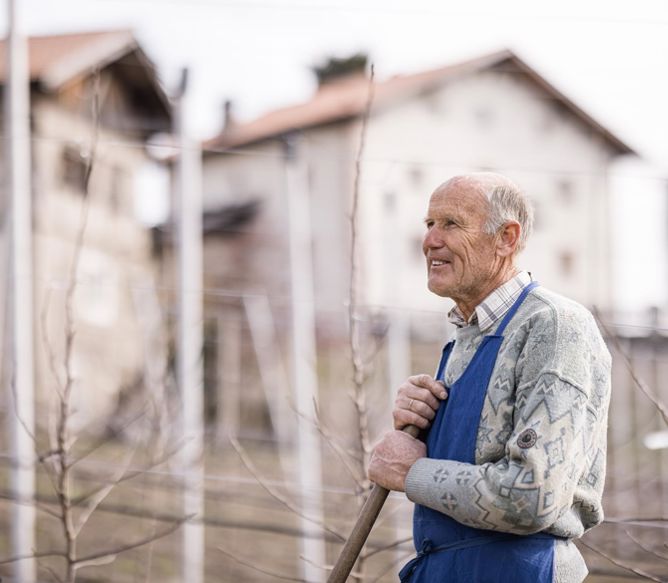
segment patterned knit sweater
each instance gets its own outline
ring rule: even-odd
[[[446,460],[421,458],[412,466],[406,479],[406,494],[413,502],[432,508],[472,527],[519,534],[546,532],[567,539],[580,537],[585,531],[601,522],[603,515],[601,500],[605,474],[607,413],[609,403],[611,358],[591,314],[576,303],[538,286],[529,294],[506,329],[483,407],[477,434],[475,465]],[[476,324],[457,329],[456,342],[445,371],[445,386],[451,385],[465,370],[485,334],[493,334],[498,322],[483,334]],[[580,582],[588,572],[581,557],[570,540],[558,540],[555,553],[555,581],[562,583]]]

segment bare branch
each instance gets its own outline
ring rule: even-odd
[[[297,416],[306,421],[321,434],[323,438],[331,440],[332,449],[338,449],[337,453],[339,452],[345,456],[349,457],[361,463],[362,459],[358,452],[341,444],[332,433],[327,430],[325,425],[321,419],[317,401],[314,397],[312,401],[314,412],[314,418],[312,418],[297,408],[292,398],[288,396],[288,402],[291,409]]]
[[[366,358],[365,362],[365,366],[371,366],[378,356],[383,347],[387,334],[389,328],[389,324],[385,324],[383,331],[378,335],[374,335],[372,348]]]
[[[15,503],[23,504],[32,506],[48,515],[57,519],[61,519],[61,515],[57,512],[56,512],[34,500],[30,501],[21,500],[10,494],[0,493],[0,499],[9,500]]]
[[[331,434],[319,426],[318,430],[328,446],[332,449],[339,459],[351,478],[360,488],[364,480],[360,477],[358,468],[353,467],[346,457],[346,452],[336,443]]]
[[[313,566],[321,570],[326,571],[332,571],[334,565],[322,565],[318,564],[304,556],[300,554],[299,556],[300,560]],[[350,577],[357,579],[362,579],[365,577],[361,573],[357,572],[351,572]]]
[[[26,433],[28,435],[35,445],[35,449],[37,446],[36,437],[19,413],[18,408],[18,401],[16,392],[15,379],[14,371],[12,371],[12,375],[10,384],[11,388],[12,398],[13,411],[16,418]]]
[[[78,454],[70,463],[70,468],[91,455],[109,442],[109,437],[105,435],[101,437],[83,452]],[[142,408],[139,412],[120,427],[121,430],[127,429],[130,426],[145,415],[145,408]]]
[[[300,553],[299,558],[300,560],[319,569],[323,571],[331,571],[333,567],[333,566],[329,565],[325,565],[319,564],[301,554]]]
[[[628,530],[624,530],[625,534],[638,546],[645,551],[663,560],[668,560],[668,555],[662,554],[647,546],[642,542],[638,539],[633,536]]]
[[[90,498],[86,508],[81,514],[74,528],[75,536],[78,536],[92,514],[113,489],[120,482],[135,454],[137,448],[133,448],[126,456],[126,459],[110,482],[103,487],[94,495]]]
[[[58,456],[60,452],[57,450],[48,450],[48,451],[38,455],[37,460],[42,463],[43,463],[49,460],[54,457]]]
[[[108,482],[80,500],[86,503],[75,520],[75,504],[72,494],[73,466],[102,446],[107,440],[100,440],[77,458],[73,457],[73,446],[78,436],[70,428],[73,410],[72,397],[75,386],[73,363],[76,333],[75,311],[76,293],[88,223],[91,194],[91,178],[96,164],[100,125],[100,70],[92,71],[91,103],[92,133],[87,149],[80,154],[85,164],[83,179],[83,197],[79,208],[80,220],[73,238],[67,279],[64,286],[63,329],[63,350],[54,350],[48,324],[52,295],[51,287],[47,288],[40,316],[43,342],[53,380],[48,433],[50,445],[48,450],[37,456],[37,460],[43,467],[52,484],[58,512],[40,505],[35,495],[35,507],[60,520],[64,549],[32,553],[28,555],[11,557],[0,562],[2,564],[24,559],[37,559],[51,557],[65,559],[66,571],[60,576],[48,566],[38,565],[41,569],[46,569],[55,581],[74,583],[77,570],[88,566],[109,564],[118,554],[152,542],[170,534],[192,516],[171,520],[169,525],[138,540],[79,557],[77,553],[77,540],[87,522],[111,491],[122,481],[142,472],[127,472],[135,450],[126,455],[121,467],[113,471]],[[37,452],[36,440],[17,413],[18,420],[32,437]],[[137,417],[129,420],[128,425],[143,415],[143,410]]]
[[[367,559],[377,554],[385,551],[394,549],[395,548],[413,540],[413,536],[407,537],[396,541],[387,545],[377,548],[372,551],[365,553],[363,556],[364,559]]]
[[[371,581],[371,583],[376,583],[381,580],[384,575],[386,574],[399,563],[403,563],[403,562],[415,553],[411,552],[401,556],[397,559],[392,561],[386,568]]]
[[[134,542],[119,546],[109,550],[96,552],[74,560],[75,570],[89,565],[94,561],[98,561],[105,558],[115,556],[127,551],[134,549],[169,535],[177,530],[184,523],[191,519],[196,515],[190,515],[172,523],[172,524],[161,530]]]
[[[102,566],[110,564],[114,562],[117,558],[117,554],[111,554],[98,558],[87,561],[77,561],[74,566],[74,570],[77,571],[83,568],[91,566]]]
[[[152,542],[147,544],[147,552],[148,556],[144,566],[145,572],[145,583],[149,583],[152,569],[154,552],[154,546]],[[153,533],[155,533],[156,526],[157,522],[153,519],[152,526]]]
[[[37,559],[51,557],[67,558],[65,551],[49,550],[51,551],[46,551],[30,553],[21,555],[17,555],[4,559],[0,559],[0,565],[2,565],[28,559]]]
[[[56,365],[56,356],[49,338],[48,331],[48,314],[50,310],[51,288],[48,286],[40,314],[40,323],[43,347],[46,352],[50,370],[56,384],[56,391],[61,398],[63,389],[62,385],[62,381]]]
[[[362,462],[362,456],[355,450],[340,443],[334,435],[326,429],[325,425],[321,419],[319,406],[315,400],[313,400],[315,419],[315,427],[319,429],[322,428],[324,434],[335,442],[335,444],[342,454],[358,462]]]
[[[109,484],[118,485],[122,483],[133,479],[141,475],[144,475],[154,468],[164,463],[176,454],[181,447],[181,445],[178,446],[146,464],[143,467],[127,472],[127,465],[125,468],[126,473],[117,479],[109,482],[105,482],[103,485],[96,488],[77,497],[72,498],[73,505],[78,505],[83,503],[89,498],[95,496]]]
[[[358,228],[360,189],[362,162],[366,141],[367,128],[374,96],[374,68],[372,64],[369,82],[369,90],[366,105],[361,121],[359,149],[355,160],[355,173],[353,191],[352,210],[350,219],[351,225],[350,276],[348,315],[349,325],[349,339],[353,367],[354,403],[358,419],[358,435],[362,455],[361,474],[366,477],[366,457],[370,452],[370,441],[368,427],[368,415],[364,387],[365,380],[364,361],[361,350],[357,300],[358,268],[357,262],[358,248]]]
[[[326,531],[333,535],[340,541],[345,541],[344,535],[340,533],[333,528],[318,520],[304,514],[299,507],[289,500],[267,483],[260,475],[258,471],[237,440],[230,436],[229,440],[245,467],[253,476],[261,487],[271,496],[295,514],[322,528]]]
[[[354,467],[349,458],[353,458],[353,462],[356,461],[361,465],[362,459],[355,453],[343,447],[332,433],[326,428],[321,419],[319,409],[314,399],[314,407],[315,421],[314,425],[325,441],[335,453],[352,479],[358,487],[362,487],[364,480],[360,473],[359,469]]]
[[[624,518],[607,518],[603,521],[615,524],[645,525],[648,523],[668,523],[668,518],[664,517],[628,517]]]
[[[46,461],[42,461],[38,459],[39,463],[44,469],[44,471],[49,481],[54,492],[57,492],[57,487],[56,474],[54,469],[50,468],[48,463]],[[57,460],[53,460],[54,467]]]
[[[621,356],[627,369],[630,374],[631,378],[635,384],[641,391],[652,403],[660,413],[665,423],[668,424],[668,409],[651,391],[644,382],[636,373],[630,358],[622,347],[617,335],[611,332],[600,316],[598,310],[594,307],[594,314],[596,319],[608,338],[610,338]]]
[[[629,565],[611,556],[602,550],[580,539],[579,543],[607,560],[617,566],[625,570],[649,579],[658,583],[662,583],[663,580],[656,577],[639,569]]]
[[[45,514],[59,520],[63,517],[57,512],[35,501],[34,506],[34,507]]]
[[[369,429],[368,411],[365,385],[368,377],[365,371],[365,361],[361,345],[360,322],[357,293],[358,279],[358,228],[360,189],[363,156],[366,142],[367,128],[374,96],[374,67],[372,63],[370,74],[368,94],[364,112],[361,119],[359,148],[356,156],[351,215],[350,277],[348,309],[348,324],[349,340],[353,372],[353,388],[350,396],[357,415],[357,432],[361,456],[360,473],[364,479],[367,475],[368,456],[371,451]],[[365,484],[358,482],[359,486],[357,494],[358,506],[362,507],[369,491]],[[360,580],[364,569],[362,560],[358,564],[360,574],[352,576],[354,580]]]
[[[218,550],[241,565],[245,566],[257,572],[285,581],[291,581],[299,583],[309,583],[307,580],[282,574],[277,573],[267,570],[261,568],[251,561],[247,561],[218,546]]]
[[[58,583],[62,583],[62,580],[52,568],[47,565],[40,565],[38,560],[37,566],[38,564],[38,568],[44,569],[44,570],[48,572],[51,577]]]
[[[57,462],[56,467],[57,479],[55,485],[55,490],[59,500],[62,526],[66,547],[67,570],[66,579],[67,583],[73,583],[75,579],[76,547],[77,532],[73,520],[70,487],[70,475],[69,456],[71,444],[68,425],[70,418],[70,401],[74,383],[72,371],[72,359],[75,335],[74,314],[74,299],[77,282],[77,276],[88,220],[90,177],[94,166],[99,128],[99,70],[96,70],[94,76],[94,88],[92,104],[94,127],[90,150],[86,159],[83,189],[83,199],[81,205],[81,219],[76,233],[68,283],[66,288],[64,309],[65,319],[64,380],[62,389],[59,393],[59,408],[56,423]]]

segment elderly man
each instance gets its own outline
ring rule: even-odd
[[[423,243],[430,291],[456,302],[448,317],[457,327],[454,337],[445,347],[435,377],[424,374],[410,377],[399,389],[393,413],[395,430],[387,434],[375,448],[369,470],[369,479],[391,490],[404,491],[415,504],[413,532],[417,556],[400,571],[401,582],[515,583],[580,582],[587,576],[586,565],[572,541],[602,520],[601,498],[605,471],[607,413],[610,385],[610,356],[590,313],[580,305],[545,289],[515,267],[515,258],[524,246],[533,224],[531,208],[517,187],[501,175],[482,173],[452,178],[433,193],[430,200]],[[421,427],[424,443],[399,430],[410,424]]]

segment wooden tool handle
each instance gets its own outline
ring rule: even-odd
[[[362,549],[389,493],[388,490],[376,484],[373,488],[360,513],[355,525],[340,554],[326,583],[345,583]],[[416,439],[419,435],[420,429],[412,424],[401,429]]]

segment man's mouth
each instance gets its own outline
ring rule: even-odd
[[[433,267],[439,267],[451,263],[449,262],[451,261],[431,259],[433,260],[430,260],[430,266]]]

